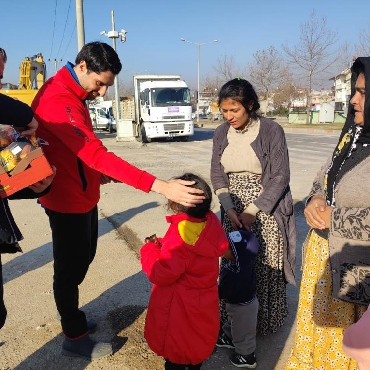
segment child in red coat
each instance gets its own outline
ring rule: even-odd
[[[192,187],[203,190],[206,200],[194,207],[185,207],[169,200],[169,208],[176,213],[167,217],[167,221],[170,225],[164,237],[158,239],[153,235],[145,239],[146,243],[140,250],[142,268],[153,285],[146,319],[144,336],[149,346],[156,354],[165,358],[165,370],[200,369],[203,361],[209,357],[213,351],[218,337],[219,325],[218,289],[217,282],[219,271],[219,257],[223,256],[228,248],[228,241],[219,219],[211,210],[212,192],[208,184],[202,178],[189,173],[177,178],[182,180],[195,181]]]

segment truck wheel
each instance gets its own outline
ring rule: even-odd
[[[180,139],[180,141],[185,142],[187,142],[189,140],[189,136],[181,136]]]
[[[141,129],[141,135],[143,144],[144,143],[150,143],[151,141],[151,139],[147,137],[145,129],[146,128],[142,125],[140,125]]]

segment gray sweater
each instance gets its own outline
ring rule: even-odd
[[[284,275],[287,282],[295,285],[296,236],[296,229],[295,220],[293,212],[293,202],[289,185],[290,178],[289,159],[288,150],[283,129],[274,121],[263,117],[259,117],[261,122],[259,133],[256,139],[251,145],[262,166],[262,179],[261,179],[263,190],[254,203],[261,211],[274,216],[284,239]],[[229,187],[229,182],[228,177],[223,168],[220,159],[224,150],[228,144],[227,135],[230,125],[226,122],[216,128],[213,140],[213,148],[211,164],[211,181],[214,190]]]
[[[355,303],[368,305],[370,300],[370,196],[370,183],[369,179],[370,169],[370,157],[367,157],[343,176],[336,185],[335,192],[336,205],[331,214],[329,233],[329,247],[332,276],[332,288],[334,297]],[[324,176],[331,161],[331,157],[318,174],[309,195],[320,194],[325,200],[324,185]]]

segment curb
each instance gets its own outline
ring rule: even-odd
[[[295,128],[283,127],[285,133],[286,132],[306,133],[316,134],[315,133],[320,134],[324,133],[329,134],[333,134],[338,133],[338,135],[341,131],[342,130],[333,129],[313,128]]]
[[[317,134],[324,134],[322,133],[329,134],[334,134],[338,133],[338,135],[341,131],[341,129],[335,129],[315,128],[314,127],[310,128],[291,127],[282,126],[283,130],[286,132],[304,133]],[[196,128],[212,128],[214,129],[218,127],[221,123],[214,123],[216,124],[208,123],[203,123],[201,124],[194,124],[195,129]]]

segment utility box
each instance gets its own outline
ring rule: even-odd
[[[134,132],[133,133],[134,128],[132,119],[119,119],[117,122],[117,133],[116,140],[119,141],[135,141]]]
[[[319,121],[321,123],[332,123],[334,122],[334,118],[335,102],[333,101],[329,101],[331,102],[324,102],[320,104]]]

